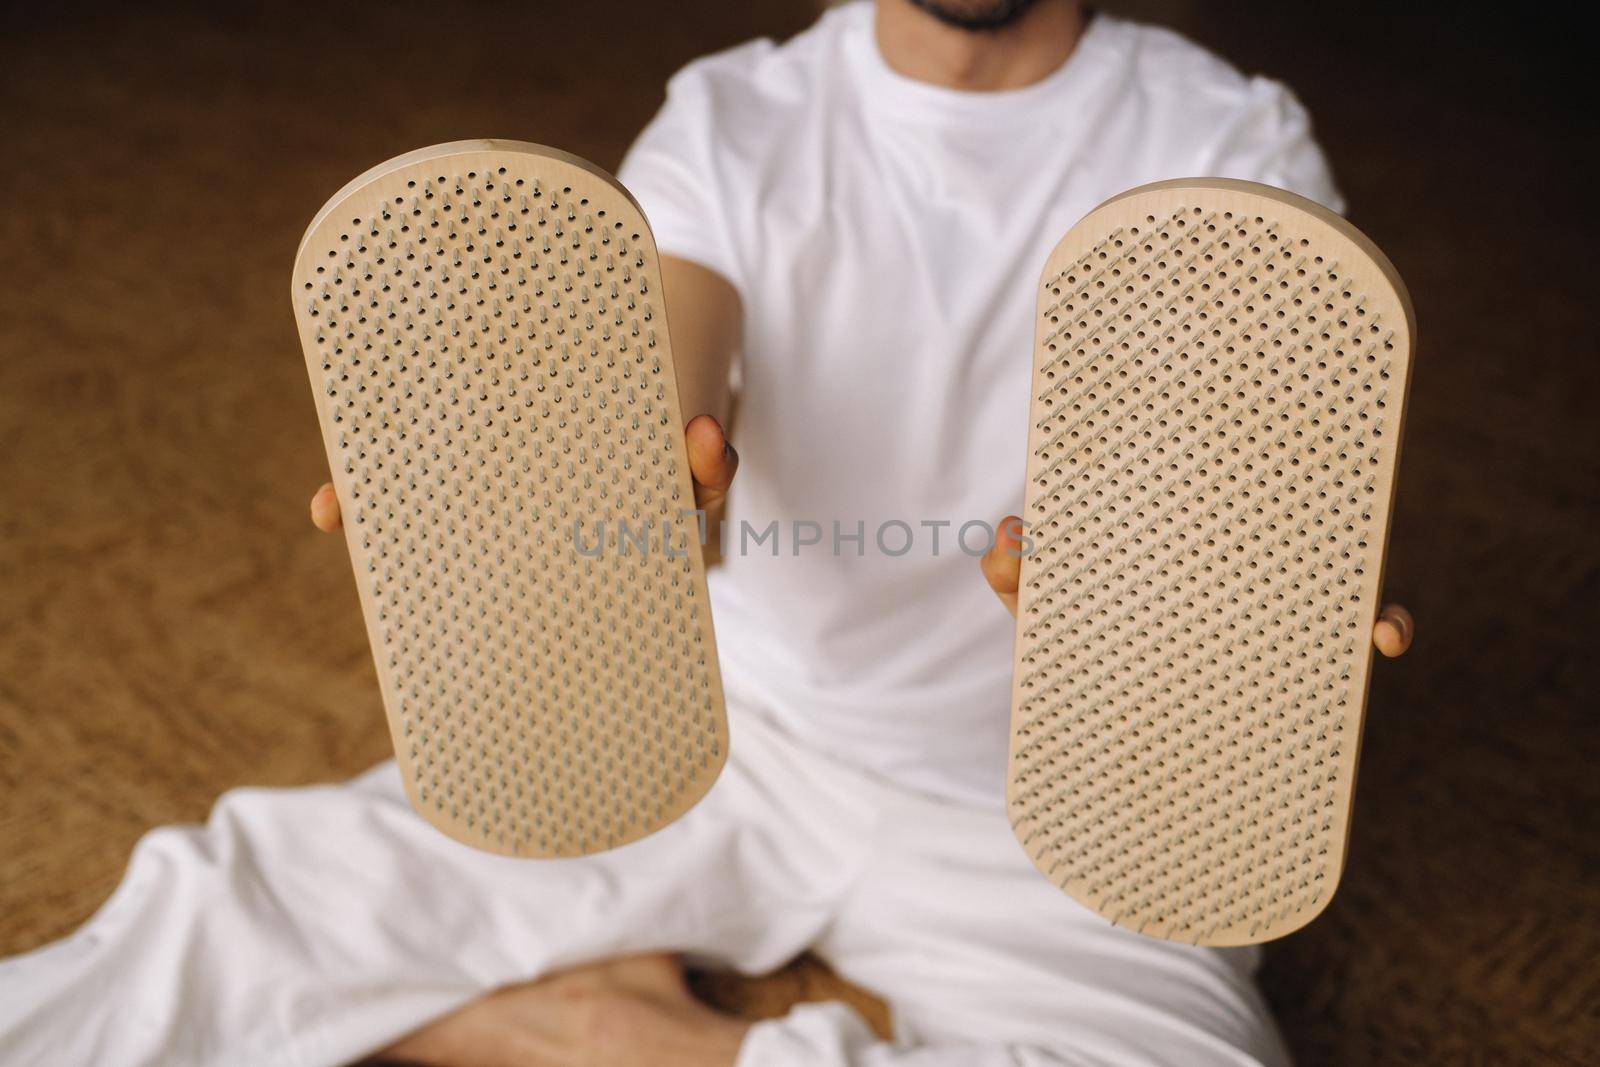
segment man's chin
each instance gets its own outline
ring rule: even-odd
[[[945,24],[959,29],[976,32],[993,31],[1009,26],[1021,18],[1037,0],[910,0],[914,6]]]

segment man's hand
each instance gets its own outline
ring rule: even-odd
[[[980,562],[984,575],[991,587],[1012,615],[1016,615],[1020,575],[1021,521],[1018,516],[1006,516],[998,525],[994,543]],[[1380,653],[1389,658],[1398,657],[1410,647],[1414,633],[1414,619],[1407,609],[1397,603],[1382,606],[1373,631],[1373,642]]]
[[[699,509],[708,509],[722,501],[730,486],[738,466],[738,455],[729,442],[718,420],[709,414],[702,414],[690,420],[685,431],[687,449],[696,505]]]
[[[426,1067],[611,1067],[646,1063],[654,1067],[733,1067],[750,1023],[715,1011],[692,998],[676,960],[663,954],[620,959],[577,968],[534,982],[499,990],[419,1030],[379,1054],[379,1060],[397,1060]]]
[[[703,414],[691,419],[685,430],[686,443],[697,508],[708,509],[723,499],[737,470],[738,457],[717,420],[710,415]],[[310,513],[313,524],[324,532],[332,532],[341,528],[342,522],[339,503],[332,482],[322,485],[310,500]]]

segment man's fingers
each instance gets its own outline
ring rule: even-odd
[[[722,498],[730,486],[738,466],[738,455],[731,445],[718,421],[710,415],[702,414],[690,420],[685,431],[690,470],[695,484],[696,504],[702,508],[710,507]]]
[[[993,590],[1014,617],[1017,611],[1017,599],[1020,577],[1021,547],[1021,519],[1016,516],[1007,516],[997,524],[994,542],[980,561],[982,572]]]
[[[1402,655],[1411,645],[1414,634],[1414,619],[1407,609],[1397,604],[1387,604],[1381,610],[1373,634],[1374,644],[1383,656],[1393,658]]]
[[[310,503],[310,513],[312,522],[319,530],[330,533],[340,528],[342,523],[339,503],[332,483],[326,483],[315,492]]]

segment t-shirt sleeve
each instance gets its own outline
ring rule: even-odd
[[[666,101],[627,152],[617,175],[643,208],[659,253],[690,260],[717,272],[742,291],[742,278],[729,224],[733,208],[723,153],[720,149],[714,87],[699,64],[691,64],[669,81]]]
[[[1310,117],[1291,91],[1277,82],[1260,77],[1251,79],[1241,105],[1212,142],[1205,174],[1266,183],[1307,197],[1340,214],[1346,208],[1326,158],[1313,135]]]

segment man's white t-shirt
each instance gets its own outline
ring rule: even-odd
[[[1052,245],[1093,206],[1134,185],[1175,177],[1228,176],[1280,185],[1340,210],[1339,198],[1304,111],[1283,85],[1246,76],[1176,33],[1097,15],[1065,65],[1042,81],[1019,90],[970,94],[911,80],[888,67],[876,44],[870,3],[831,9],[811,28],[781,46],[761,40],[693,62],[670,81],[666,104],[633,146],[619,175],[644,207],[660,252],[699,262],[727,278],[742,296],[744,328],[734,435],[743,462],[729,501],[724,563],[710,577],[719,652],[729,693],[763,705],[801,740],[912,788],[995,805],[1002,803],[1012,661],[1013,621],[985,584],[973,554],[987,546],[986,524],[1022,509],[1035,282]]]

